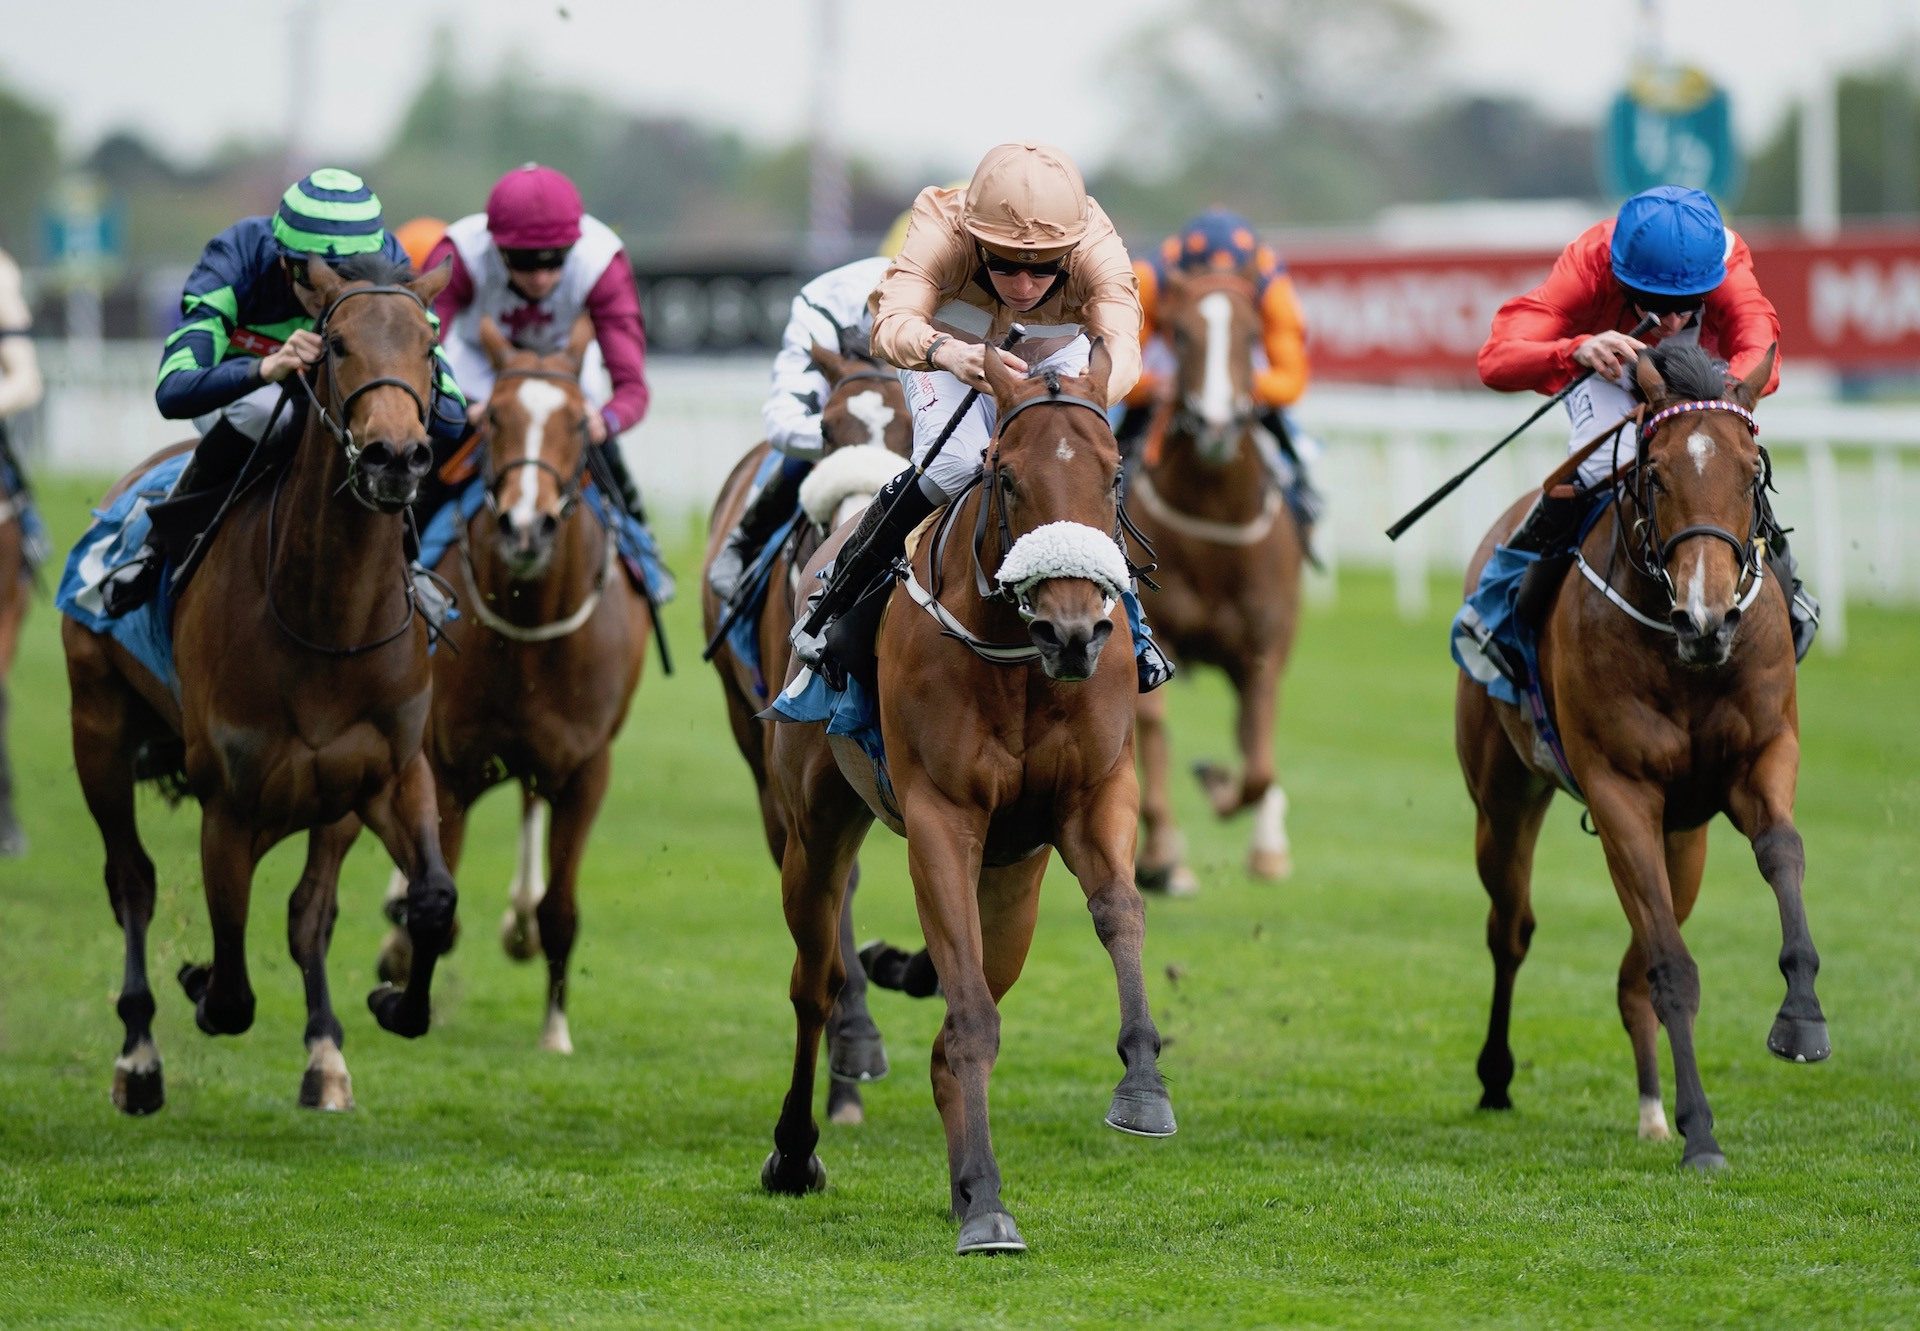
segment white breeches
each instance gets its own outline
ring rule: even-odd
[[[1596,376],[1575,387],[1564,401],[1570,425],[1568,452],[1572,453],[1612,427],[1638,404],[1638,398],[1618,384]],[[1580,466],[1577,474],[1580,486],[1589,490],[1601,484],[1619,467],[1632,461],[1635,455],[1636,439],[1634,429],[1630,426],[1619,432],[1612,444],[1596,450]]]

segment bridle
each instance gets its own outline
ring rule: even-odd
[[[315,333],[322,341],[328,396],[332,409],[322,404],[313,388],[309,372],[304,371],[296,376],[321,425],[344,453],[348,466],[346,487],[358,502],[372,511],[383,511],[361,491],[357,463],[365,448],[358,443],[348,422],[353,405],[366,394],[380,387],[398,387],[413,399],[420,424],[424,429],[431,418],[426,398],[409,380],[396,376],[379,376],[361,383],[341,398],[335,366],[335,354],[326,330],[335,312],[349,300],[359,296],[400,295],[412,301],[425,313],[431,315],[424,301],[408,287],[398,285],[378,284],[351,288],[340,293],[329,303],[315,324]],[[429,393],[433,377],[433,352],[430,347],[427,358]]]
[[[1257,421],[1258,415],[1250,399],[1237,399],[1233,415],[1223,422],[1217,424],[1206,419],[1194,402],[1195,393],[1183,392],[1174,397],[1168,427],[1198,441],[1215,437],[1229,438],[1237,445]],[[1184,287],[1187,297],[1196,310],[1200,301],[1213,293],[1239,295],[1252,307],[1254,299],[1254,285],[1239,273],[1227,272],[1186,278]],[[1220,460],[1228,460],[1232,455],[1226,454]]]
[[[590,443],[584,416],[579,425],[581,444],[578,463],[569,477],[542,457],[523,457],[508,461],[504,466],[496,467],[490,437],[487,446],[482,452],[481,477],[485,504],[490,514],[497,518],[500,514],[497,492],[498,483],[517,468],[532,468],[552,476],[561,498],[556,520],[563,521],[569,516],[580,500],[586,477]],[[533,367],[510,367],[497,372],[494,382],[496,389],[500,383],[512,379],[531,379],[549,381],[578,387],[578,377],[564,372]]]
[[[321,403],[305,370],[296,376],[319,422],[344,453],[349,471],[343,485],[364,508],[380,514],[386,511],[361,492],[357,462],[363,451],[347,422],[354,403],[370,391],[382,387],[400,387],[414,400],[421,425],[426,426],[430,415],[424,395],[408,380],[395,376],[379,376],[363,382],[342,397],[338,389],[334,351],[326,330],[335,312],[348,300],[358,296],[402,295],[428,313],[426,303],[407,286],[376,284],[352,288],[338,294],[325,308],[314,327],[322,341],[330,410]],[[277,543],[277,507],[288,469],[284,467],[276,477],[267,508],[264,590],[268,611],[277,628],[296,645],[323,656],[349,658],[369,653],[396,641],[409,631],[419,610],[418,597],[403,554],[400,573],[407,608],[401,622],[393,631],[375,640],[342,648],[312,641],[292,628],[280,611],[273,596],[273,573]],[[432,381],[433,351],[428,350],[429,386]]]
[[[1631,472],[1616,488],[1635,508],[1629,537],[1627,522],[1616,525],[1616,541],[1631,568],[1659,587],[1667,597],[1669,617],[1681,599],[1667,567],[1675,550],[1686,541],[1702,537],[1723,542],[1733,549],[1741,570],[1735,589],[1735,607],[1743,612],[1757,599],[1765,569],[1765,541],[1761,536],[1766,510],[1764,495],[1771,484],[1771,456],[1760,446],[1761,467],[1751,487],[1749,530],[1744,540],[1717,524],[1691,524],[1664,538],[1658,528],[1654,496],[1665,488],[1649,455],[1649,444],[1660,429],[1679,418],[1704,411],[1734,415],[1757,441],[1758,427],[1750,410],[1727,399],[1703,399],[1672,403],[1648,418],[1639,430],[1636,459]],[[1638,622],[1669,635],[1677,634],[1673,625],[1642,614],[1595,572],[1582,556],[1575,555],[1584,575]]]

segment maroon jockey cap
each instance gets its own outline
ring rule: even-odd
[[[504,174],[490,192],[485,210],[493,243],[502,250],[541,250],[564,249],[579,240],[584,209],[579,192],[571,180],[557,169],[529,162]]]

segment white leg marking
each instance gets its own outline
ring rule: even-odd
[[[531,462],[539,459],[547,421],[551,414],[565,405],[567,396],[556,384],[536,379],[517,379],[513,382],[522,406],[528,415],[524,445],[524,458]],[[538,481],[539,469],[534,467],[519,467],[508,481],[513,494],[509,510],[514,525],[523,529],[529,526],[537,514]]]
[[[1704,475],[1709,460],[1713,455],[1715,448],[1713,438],[1704,432],[1696,432],[1691,434],[1687,442],[1687,450],[1695,465],[1698,474]]]
[[[546,894],[545,866],[546,832],[548,806],[545,801],[537,798],[528,802],[523,816],[516,871],[510,890],[510,899],[515,911],[521,914],[530,914]]]
[[[1658,1097],[1643,1097],[1639,1103],[1639,1113],[1638,1136],[1644,1140],[1662,1142],[1669,1140],[1671,1135],[1661,1101]]]
[[[563,1010],[549,1006],[544,1029],[539,1041],[541,1050],[570,1055],[574,1050],[571,1040],[567,1018]]]
[[[1232,320],[1231,300],[1225,292],[1216,291],[1202,298],[1197,307],[1207,326],[1207,341],[1200,407],[1201,418],[1208,424],[1222,429],[1231,423],[1233,415],[1233,387],[1229,361]]]
[[[881,392],[868,390],[858,393],[847,400],[847,411],[867,428],[868,434],[867,444],[876,447],[885,447],[885,430],[895,417],[895,410],[885,402]]]
[[[407,893],[408,881],[404,872],[396,867],[392,872],[389,879],[385,896],[385,902],[390,903],[404,899]]]
[[[116,1072],[130,1074],[149,1074],[159,1068],[160,1060],[156,1048],[149,1039],[142,1039],[135,1046],[133,1050],[117,1057],[114,1066]]]
[[[1285,825],[1288,800],[1282,788],[1277,783],[1270,786],[1257,809],[1254,822],[1253,845],[1256,850],[1286,852],[1291,848]]]
[[[317,1074],[320,1082],[319,1097],[316,1107],[323,1110],[342,1111],[354,1108],[350,1075],[341,1050],[330,1037],[323,1037],[311,1046],[307,1069],[309,1074]]]

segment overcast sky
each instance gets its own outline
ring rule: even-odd
[[[86,147],[111,128],[131,125],[187,161],[234,135],[276,136],[287,124],[295,15],[314,54],[318,83],[300,118],[304,146],[352,164],[382,145],[420,76],[434,27],[452,26],[464,68],[489,72],[511,52],[553,84],[589,87],[624,107],[699,117],[771,142],[795,137],[807,122],[809,36],[818,0],[185,0],[0,0],[9,13],[0,42],[0,72],[59,109],[70,149]],[[1068,21],[1043,22],[1069,7],[1021,0],[927,4],[909,0],[839,0],[846,35],[834,103],[844,143],[901,169],[963,175],[986,145],[1021,135],[1056,141],[1091,165],[1125,152],[1124,94],[1110,85],[1111,53],[1125,32],[1175,11],[1173,0],[1090,0]],[[1920,0],[1660,0],[1667,50],[1704,67],[1731,91],[1744,143],[1762,138],[1823,64],[1839,67],[1890,54],[1920,26]],[[1633,0],[1574,7],[1563,0],[1422,0],[1449,31],[1437,74],[1451,86],[1526,94],[1565,118],[1595,118],[1622,80],[1632,53],[1641,7]]]

